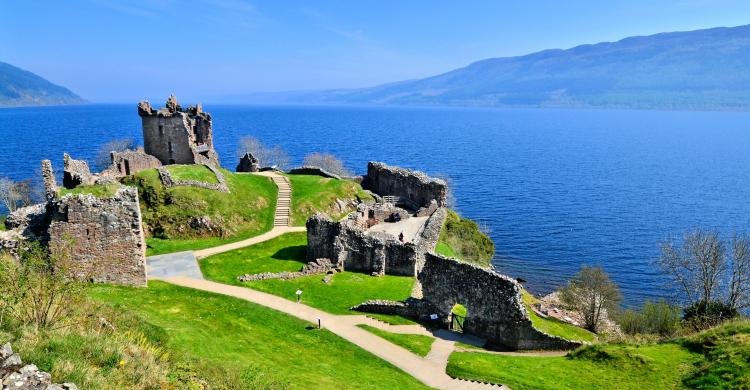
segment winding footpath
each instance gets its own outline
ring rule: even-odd
[[[244,240],[211,248],[147,257],[148,276],[149,280],[160,280],[176,285],[229,296],[245,300],[285,313],[314,324],[320,323],[322,327],[390,363],[430,387],[451,390],[509,389],[507,386],[452,378],[445,373],[449,357],[454,350],[456,341],[472,344],[482,341],[443,330],[432,332],[420,325],[391,325],[363,315],[334,315],[309,306],[245,287],[232,286],[203,279],[197,259],[257,244],[290,232],[304,232],[306,227],[291,227],[291,188],[288,178],[273,172],[263,172],[255,174],[270,177],[279,188],[279,193],[274,219],[274,226],[272,231]],[[436,338],[428,355],[424,358],[357,326],[367,325],[393,333],[404,334],[418,334],[431,336]]]

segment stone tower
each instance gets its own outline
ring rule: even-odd
[[[213,146],[212,123],[211,114],[202,111],[201,105],[190,106],[184,111],[173,94],[169,96],[165,107],[157,110],[153,109],[148,101],[141,101],[138,105],[138,113],[142,120],[144,147],[146,153],[155,157],[163,164],[207,164],[219,167],[219,160]]]

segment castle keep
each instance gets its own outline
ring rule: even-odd
[[[213,146],[212,123],[211,114],[203,112],[200,104],[183,109],[174,95],[170,95],[165,108],[153,109],[148,101],[141,101],[138,105],[138,113],[142,120],[144,145],[145,153],[155,157],[163,164],[203,164],[219,166],[219,160]]]

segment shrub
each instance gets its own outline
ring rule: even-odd
[[[623,332],[630,335],[641,334],[657,334],[663,337],[667,337],[675,335],[679,329],[681,318],[681,312],[680,308],[669,304],[662,300],[655,303],[648,301],[645,303],[641,311],[627,310],[621,313],[618,319],[618,323]]]
[[[684,320],[697,331],[707,329],[718,325],[728,320],[738,317],[738,311],[727,303],[713,301],[713,302],[700,301],[684,309]]]
[[[0,327],[7,319],[19,326],[33,325],[37,331],[62,327],[68,325],[71,317],[78,307],[83,296],[80,283],[66,277],[65,271],[70,258],[68,245],[62,244],[52,254],[36,242],[23,246],[19,251],[21,257],[18,262],[6,255],[0,258]]]

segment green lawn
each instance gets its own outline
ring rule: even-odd
[[[303,226],[310,217],[318,212],[325,212],[334,219],[339,219],[351,212],[354,208],[341,212],[336,206],[336,199],[346,200],[351,199],[372,199],[370,195],[363,191],[360,185],[352,181],[327,178],[315,175],[288,175],[292,188],[292,222],[294,226]]]
[[[525,306],[534,327],[539,330],[551,335],[562,337],[569,340],[592,342],[596,341],[596,335],[588,330],[551,318],[544,318],[539,316],[531,309],[531,305],[538,303],[538,300],[525,290],[522,290],[522,298]]]
[[[637,390],[682,388],[681,379],[691,368],[694,363],[701,360],[701,356],[674,343],[638,346],[626,345],[599,345],[586,348],[564,357],[507,356],[477,352],[455,352],[450,357],[447,372],[450,376],[473,380],[504,384],[516,389],[631,389]]]
[[[203,182],[211,184],[217,184],[218,182],[216,176],[209,168],[204,165],[195,164],[197,165],[170,165],[166,167],[174,181],[194,181]]]
[[[438,243],[435,250],[439,254],[487,267],[494,256],[495,249],[494,244],[490,237],[482,232],[474,221],[461,217],[453,211],[448,210],[448,214],[440,234]]]
[[[8,215],[0,215],[0,231],[4,231],[6,230],[5,223],[7,216]]]
[[[296,300],[295,293],[297,289],[303,290],[302,301],[309,305],[331,313],[340,314],[353,314],[349,308],[370,299],[402,300],[409,297],[414,281],[413,277],[387,275],[376,277],[361,273],[345,272],[335,275],[331,284],[322,283],[322,274],[290,280],[268,280],[249,282],[239,282],[237,276],[247,273],[254,274],[264,272],[299,270],[305,262],[306,233],[289,233],[257,245],[208,257],[200,261],[201,270],[207,279],[222,283],[248,287],[283,297],[292,300]],[[395,318],[390,316],[376,316],[381,319]]]
[[[230,283],[230,280],[247,273],[298,271],[306,264],[305,256],[307,239],[305,231],[285,234],[275,238],[252,246],[223,253],[208,257],[200,261],[204,276],[209,279]]]
[[[311,324],[276,311],[238,299],[175,286],[160,282],[150,282],[147,289],[99,285],[90,287],[90,295],[94,299],[138,314],[154,325],[163,328],[169,336],[167,343],[169,348],[208,364],[239,369],[249,366],[259,369],[261,373],[289,382],[292,389],[389,389],[398,388],[421,389],[426,388],[410,376],[384,361],[325,330],[317,330]]]
[[[360,327],[378,336],[404,348],[416,354],[424,357],[428,354],[435,339],[432,337],[424,335],[410,334],[398,334],[389,332],[366,325],[357,325]]]
[[[113,196],[118,190],[121,186],[113,183],[114,184],[101,184],[87,185],[79,186],[73,189],[67,189],[63,187],[58,187],[58,193],[60,197],[70,194],[74,195],[83,194],[88,194],[93,195],[100,198],[109,197]]]
[[[147,235],[148,255],[152,255],[205,248],[237,241],[258,235],[271,229],[277,194],[277,188],[269,178],[256,175],[239,175],[223,170],[230,193],[192,187],[175,187],[168,189],[164,188],[155,169],[150,169],[126,178],[122,180],[127,184],[136,186],[139,190],[143,221]],[[191,228],[189,223],[192,217],[207,216],[212,220],[213,229],[198,231]],[[186,168],[204,169],[210,173],[207,168],[200,166],[191,166]]]

